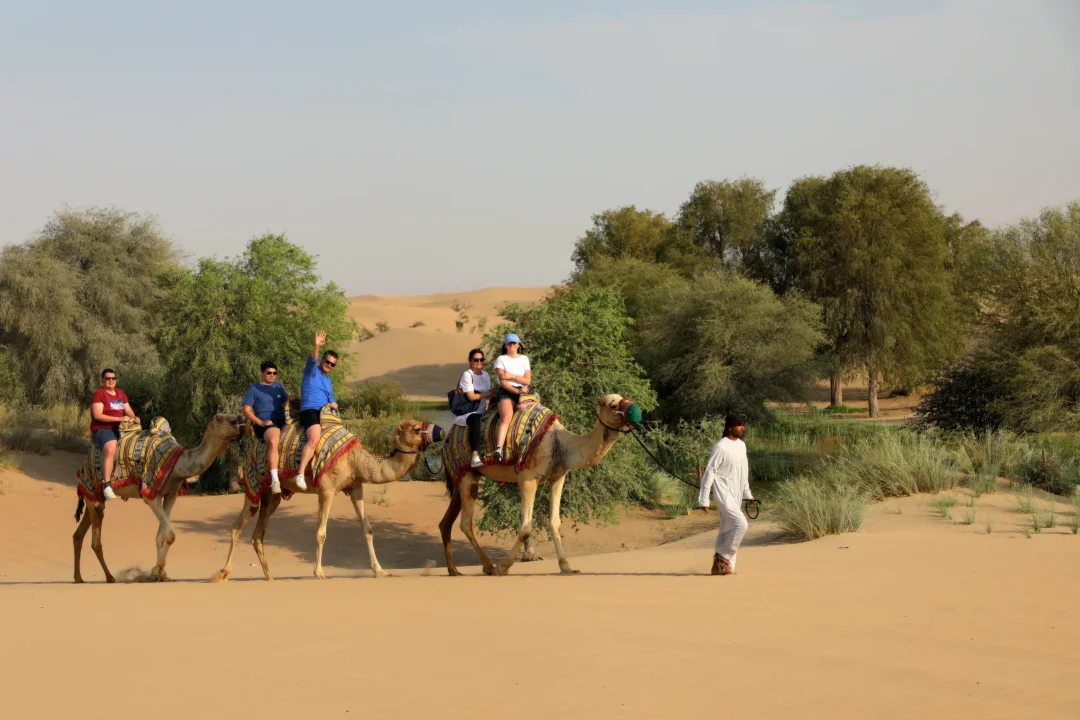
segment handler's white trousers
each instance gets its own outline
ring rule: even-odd
[[[715,544],[715,552],[728,560],[731,569],[735,570],[737,551],[748,528],[748,522],[742,511],[741,504],[741,499],[733,497],[723,490],[717,485],[713,485],[713,498],[716,503],[719,520],[719,530]]]

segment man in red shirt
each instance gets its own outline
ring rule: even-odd
[[[126,418],[138,419],[131,408],[125,393],[117,387],[117,376],[114,370],[107,368],[102,373],[102,385],[93,395],[91,401],[91,422],[90,429],[93,440],[98,449],[102,453],[103,491],[106,499],[117,498],[111,487],[112,475],[119,437],[119,424]]]

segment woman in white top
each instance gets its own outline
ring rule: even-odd
[[[527,393],[531,382],[531,369],[528,357],[520,353],[521,349],[520,340],[516,334],[510,333],[505,336],[501,354],[494,364],[498,378],[498,387],[496,393],[497,406],[500,413],[500,419],[497,437],[497,447],[494,455],[496,462],[502,462],[505,456],[504,445],[509,425],[521,394]]]
[[[468,442],[472,451],[471,466],[475,468],[484,465],[479,453],[482,442],[482,419],[487,399],[494,396],[495,392],[491,387],[490,376],[483,368],[485,357],[482,349],[476,347],[468,353],[470,366],[462,375],[459,381],[458,392],[463,394],[471,401],[480,403],[478,409],[459,416],[455,416],[454,423],[468,428]]]

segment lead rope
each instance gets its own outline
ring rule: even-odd
[[[680,477],[667,468],[660,461],[648,448],[637,434],[631,429],[626,431],[618,431],[632,436],[638,443],[646,453],[656,464],[661,469],[676,480],[696,489],[700,490],[700,486],[690,482]],[[757,519],[760,513],[761,502],[758,500],[754,503],[749,503],[749,501],[744,501],[743,508],[749,519]],[[753,514],[749,513],[752,507],[754,511]]]

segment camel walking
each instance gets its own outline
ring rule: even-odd
[[[388,573],[380,566],[375,553],[372,527],[366,515],[363,493],[363,484],[384,484],[397,481],[409,473],[418,461],[420,452],[431,443],[440,439],[441,429],[436,425],[404,419],[394,430],[391,440],[394,449],[388,457],[374,455],[357,443],[344,453],[341,458],[320,477],[317,485],[310,483],[305,491],[296,490],[294,477],[280,477],[281,489],[290,492],[300,492],[318,495],[319,525],[316,538],[317,548],[315,578],[325,579],[322,563],[323,548],[326,538],[327,523],[333,499],[338,492],[343,492],[350,497],[364,534],[374,577],[389,577]],[[274,579],[269,569],[264,550],[264,539],[270,518],[281,502],[282,495],[270,494],[264,491],[259,505],[255,505],[247,495],[243,507],[232,527],[230,548],[224,567],[211,577],[211,582],[227,581],[231,572],[233,555],[244,526],[258,512],[258,519],[251,541],[262,567],[266,581]]]
[[[157,551],[157,559],[150,576],[157,581],[169,581],[165,568],[167,554],[176,538],[170,519],[173,506],[185,481],[198,476],[208,469],[215,459],[224,454],[230,442],[240,437],[242,418],[231,415],[217,414],[207,427],[202,442],[195,448],[183,449],[155,498],[142,498],[140,483],[135,483],[114,489],[118,498],[142,499],[158,519],[159,527],[155,540]],[[114,583],[115,579],[106,565],[101,538],[105,500],[103,496],[87,497],[80,493],[75,519],[81,521],[73,535],[74,555],[74,583],[84,583],[81,573],[81,554],[84,538],[89,528],[93,527],[92,546],[109,583]],[[83,516],[84,503],[87,511]]]
[[[465,468],[458,483],[451,476],[447,449],[444,445],[444,467],[447,472],[447,486],[451,496],[450,504],[439,526],[446,556],[448,574],[461,575],[453,561],[451,545],[451,531],[456,518],[461,515],[460,527],[479,556],[485,574],[506,575],[523,545],[527,548],[524,560],[536,559],[531,553],[533,506],[539,483],[550,483],[550,526],[561,573],[574,573],[564,554],[561,535],[560,504],[566,473],[571,470],[590,467],[600,462],[618,439],[624,430],[641,421],[639,406],[615,393],[598,399],[598,420],[592,431],[584,436],[569,432],[557,419],[538,443],[519,472],[514,464],[504,465],[493,464],[474,469]],[[474,515],[478,497],[480,475],[501,482],[518,483],[522,507],[522,523],[513,547],[501,564],[495,565],[482,549],[475,535]]]

